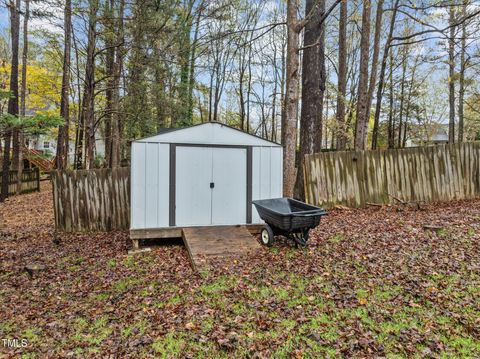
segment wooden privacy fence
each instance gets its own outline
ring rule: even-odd
[[[129,185],[130,172],[129,168],[121,168],[117,169],[104,169],[69,171],[51,171],[54,199],[54,208],[56,229],[67,232],[88,231],[106,231],[114,229],[129,229],[130,208]]]
[[[31,169],[24,169],[22,172],[21,193],[27,193],[40,190],[40,172],[38,168]],[[17,193],[17,188],[18,172],[10,170],[9,173],[9,177],[8,194],[13,195]],[[2,183],[2,173],[0,170],[0,188]]]
[[[350,207],[362,207],[369,203],[386,204],[396,202],[395,198],[405,201],[417,201],[428,202],[464,199],[480,197],[480,142],[403,149],[320,153],[305,156],[305,184],[306,200],[310,203],[327,207],[342,205]]]

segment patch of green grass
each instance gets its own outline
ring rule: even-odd
[[[88,321],[84,318],[80,318],[82,317],[78,318],[74,321],[74,329],[77,331],[83,331],[88,325]]]
[[[165,359],[178,356],[181,352],[185,344],[185,340],[174,333],[170,332],[162,338],[155,340],[152,345],[152,349],[156,352],[159,358]]]
[[[436,322],[440,324],[441,325],[445,325],[449,326],[453,323],[451,318],[447,316],[441,315],[436,318]]]
[[[73,266],[69,266],[67,269],[70,271],[75,272],[82,268],[80,265],[71,265]]]
[[[182,301],[182,297],[179,295],[174,295],[165,303],[168,305],[175,305]]]
[[[236,278],[232,276],[219,276],[210,282],[202,285],[196,290],[198,294],[203,297],[216,297],[220,296],[223,292],[228,290],[236,284]]]
[[[113,287],[115,291],[115,292],[120,293],[130,290],[141,282],[141,280],[135,277],[127,277],[121,279],[115,283]]]
[[[107,262],[107,266],[111,268],[115,268],[117,265],[117,263],[115,259],[111,259]]]
[[[345,240],[346,239],[343,233],[338,233],[328,239],[329,242],[333,244],[337,244]]]
[[[4,335],[5,336],[13,332],[15,328],[15,322],[11,321],[0,321],[0,333]]]
[[[134,327],[133,326],[129,326],[124,328],[121,330],[121,336],[124,338],[128,338],[132,333],[134,329]]]
[[[110,296],[110,294],[105,292],[100,293],[94,295],[94,300],[99,301],[103,301],[107,300]]]
[[[136,267],[137,263],[135,256],[128,256],[124,261],[123,265],[124,264],[127,267],[132,269],[132,268]]]
[[[138,320],[133,324],[122,328],[121,333],[122,337],[126,338],[130,336],[135,330],[138,331],[139,334],[143,336],[146,332],[148,328],[148,324],[146,320],[142,318],[142,319]]]
[[[23,353],[21,357],[23,359],[31,359],[39,357],[37,356],[39,355],[35,352],[30,352],[28,353]]]
[[[295,258],[296,254],[297,256],[298,250],[295,248],[291,249],[290,249],[286,251],[285,256],[286,259],[291,259]]]
[[[30,346],[31,345],[39,342],[39,334],[41,333],[41,329],[35,328],[28,328],[23,332],[22,337],[22,338],[27,339]]]
[[[73,326],[75,333],[71,338],[73,340],[77,342],[85,342],[92,346],[97,346],[101,344],[105,339],[109,337],[113,330],[109,326],[109,318],[106,316],[102,316],[90,323],[84,318],[77,318],[74,322]]]
[[[367,290],[363,288],[358,288],[356,291],[356,295],[358,299],[364,299],[368,298],[369,294]]]
[[[338,327],[337,322],[339,321],[335,318],[330,316],[325,313],[322,313],[311,319],[307,325],[306,330],[312,333],[314,332],[318,334],[323,339],[330,342],[334,342],[338,337]]]
[[[98,345],[102,343],[106,338],[108,338],[112,331],[108,326],[109,318],[104,316],[95,320],[92,325],[89,329],[89,333],[85,336],[86,341],[91,345]]]
[[[275,290],[275,298],[277,298],[279,300],[287,300],[289,297],[289,292],[285,289],[281,287],[280,287]]]
[[[447,348],[453,348],[457,354],[459,354],[463,357],[468,358],[472,358],[480,356],[480,340],[474,340],[472,337],[463,336],[455,335],[447,338],[443,337],[442,341]]]
[[[282,320],[280,324],[281,327],[286,330],[291,330],[295,327],[297,323],[295,320],[288,318],[283,320]]]
[[[238,301],[232,304],[231,309],[234,315],[238,315],[242,316],[245,315],[250,312],[250,309],[246,306],[244,302]]]
[[[209,332],[213,329],[215,322],[214,318],[212,317],[206,317],[208,318],[203,318],[201,323],[202,331],[205,332]]]
[[[444,228],[440,228],[442,229],[437,230],[437,232],[436,232],[438,237],[442,238],[446,238],[449,234],[449,232]]]
[[[376,288],[373,293],[373,298],[377,301],[383,302],[385,301],[389,301],[396,297],[401,291],[401,287],[397,286],[382,286],[384,287]]]

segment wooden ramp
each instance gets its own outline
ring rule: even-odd
[[[209,227],[197,227],[183,228],[182,233],[183,239],[186,246],[194,269],[198,271],[207,267],[209,263],[209,259],[216,258],[231,258],[232,256],[243,255],[259,249],[261,244],[253,237],[245,226],[211,226]]]

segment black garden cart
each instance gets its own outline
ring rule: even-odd
[[[309,235],[309,231],[319,225],[321,217],[327,214],[325,210],[319,207],[313,206],[300,201],[289,198],[277,198],[273,199],[257,200],[253,202],[261,219],[265,221],[265,225],[261,233],[261,240],[264,245],[271,246],[276,235],[282,235],[293,240],[298,244],[302,246],[306,246]]]

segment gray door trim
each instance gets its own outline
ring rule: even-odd
[[[170,144],[169,173],[169,226],[174,227],[176,222],[175,214],[176,210],[175,211],[176,205],[176,144]]]
[[[176,147],[180,146],[185,147],[235,148],[246,149],[246,174],[247,180],[246,187],[246,224],[252,224],[252,198],[253,160],[253,153],[252,146],[234,145],[197,144],[179,143],[170,143],[169,170],[169,227],[176,227]]]

